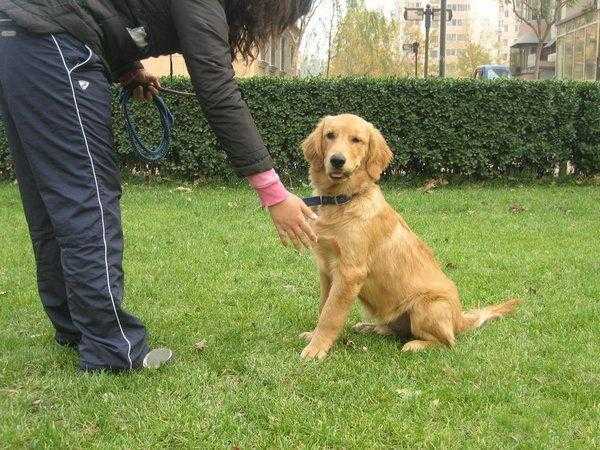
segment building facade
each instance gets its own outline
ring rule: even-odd
[[[505,0],[497,0],[497,17],[496,32],[497,40],[496,47],[494,52],[495,62],[499,64],[504,64],[508,65],[510,62],[510,48],[515,43],[521,27],[521,23],[514,14],[512,4],[507,4]]]
[[[513,75],[518,78],[531,80],[537,78],[536,68],[537,52],[540,44],[537,36],[530,24],[537,24],[535,17],[536,11],[526,7],[526,4],[522,1],[518,1],[517,5],[519,16],[524,17],[527,22],[521,21],[517,16],[515,19],[519,27],[519,30],[516,38],[510,49],[510,65]],[[556,54],[556,28],[552,27],[546,41],[542,43],[539,79],[549,79],[555,77],[556,72],[555,68]],[[540,21],[538,25],[540,34],[544,34],[544,21]]]
[[[562,13],[562,19],[557,25],[557,45],[556,66],[557,77],[565,79],[595,81],[599,80],[599,61],[600,55],[599,51],[600,23],[600,8],[597,1],[587,0],[574,7],[566,8]]]
[[[269,75],[286,76],[297,76],[297,59],[295,42],[297,30],[290,30],[280,37],[272,40],[265,48],[260,50],[257,58],[253,61],[249,63],[242,60],[238,60],[234,61],[234,68],[238,77],[245,77]],[[158,76],[168,76],[172,74],[176,76],[189,76],[183,56],[179,54],[170,56],[164,56],[157,58],[150,58],[142,62],[148,71]]]

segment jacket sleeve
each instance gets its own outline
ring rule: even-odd
[[[144,68],[141,62],[137,61],[120,67],[116,69],[111,69],[112,77],[112,81],[122,83],[127,76],[133,74],[138,71]]]
[[[228,27],[224,10],[219,0],[178,0],[172,2],[172,16],[186,63],[196,92],[204,112],[220,143],[226,152],[235,171],[241,176],[248,176],[267,171],[273,167],[272,160],[257,130],[256,126],[235,80],[230,47],[228,39]]]

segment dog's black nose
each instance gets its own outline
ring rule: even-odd
[[[333,168],[339,169],[343,167],[346,161],[346,158],[341,154],[337,153],[337,154],[332,155],[330,159],[330,162]]]

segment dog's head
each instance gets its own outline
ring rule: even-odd
[[[359,178],[364,180],[373,182],[378,181],[382,173],[391,162],[393,155],[382,134],[371,124],[358,116],[346,114],[337,116],[328,116],[322,119],[314,130],[302,145],[305,157],[311,166],[311,174],[314,182],[331,186],[350,184]]]

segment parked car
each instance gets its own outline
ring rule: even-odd
[[[488,79],[507,78],[511,78],[513,77],[509,67],[504,65],[484,65],[477,68],[474,73],[473,78],[480,79]]]

